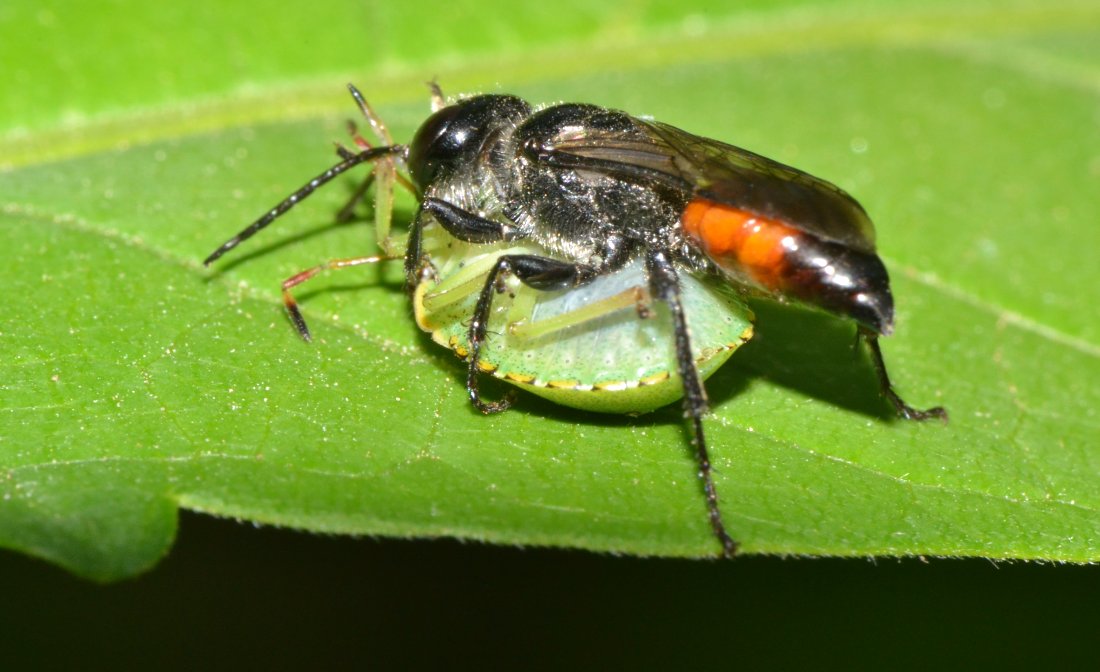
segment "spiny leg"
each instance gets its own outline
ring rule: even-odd
[[[423,235],[422,231],[425,224],[425,212],[422,206],[417,212],[409,228],[404,257],[405,290],[411,295],[415,292],[416,287],[420,280],[420,272],[424,264],[422,245]]]
[[[393,187],[395,183],[400,184],[416,197],[417,192],[414,186],[402,175],[397,171],[396,160],[392,157],[384,157],[377,161],[373,171],[355,191],[337,215],[338,221],[348,221],[352,218],[355,205],[363,198],[372,182],[375,186],[375,199],[374,206],[376,239],[379,246],[386,255],[393,255],[397,252],[390,235],[392,221]],[[376,137],[389,147],[393,145],[393,138],[384,122],[354,85],[348,83],[348,88],[363,116],[369,123]],[[348,130],[354,143],[362,151],[368,151],[373,147],[358,131],[355,122],[348,120]],[[349,151],[338,144],[337,150],[343,157]]]
[[[366,264],[396,259],[397,257],[375,255],[361,257],[331,260],[309,269],[302,271],[287,279],[282,284],[282,293],[285,306],[300,336],[308,342],[312,340],[311,334],[301,313],[297,302],[293,297],[290,290],[323,272],[332,269],[341,269]]]
[[[359,185],[337,213],[336,217],[336,221],[343,223],[351,222],[354,219],[356,206],[362,201],[371,186],[375,180],[375,173],[372,171]]]
[[[700,479],[702,480],[711,527],[722,547],[722,555],[728,559],[736,554],[738,544],[727,534],[721,515],[718,498],[712,475],[712,469],[706,444],[702,419],[708,410],[706,393],[693,356],[688,327],[681,300],[678,276],[668,254],[662,250],[650,250],[646,257],[646,266],[653,295],[667,305],[673,320],[677,364],[684,388],[684,413],[690,420]]]
[[[383,141],[386,145],[394,145],[392,137],[387,127],[382,119],[377,115],[361,93],[352,83],[347,84],[349,91],[356,102],[362,114],[370,124],[376,136]]]
[[[353,220],[355,208],[375,181],[376,175],[383,174],[377,168],[364,179],[337,213],[337,221],[346,222]],[[354,121],[348,120],[347,127],[354,143],[362,151],[372,149],[372,145],[360,134]],[[394,168],[386,166],[385,172],[391,174],[395,182],[414,196],[418,195],[416,189],[408,179]],[[349,158],[356,153],[336,142],[336,150],[339,156],[345,159]],[[377,202],[375,207],[385,207],[384,201],[380,206]],[[379,187],[385,189],[386,185],[382,183]]]
[[[639,319],[647,319],[653,316],[651,295],[647,286],[636,285],[561,313],[535,320],[530,319],[537,301],[535,293],[517,294],[506,319],[508,333],[513,337],[522,340],[538,339],[624,311],[632,309]],[[431,321],[432,314],[446,309],[481,291],[487,276],[492,270],[500,256],[511,254],[529,254],[529,248],[519,246],[473,256],[443,280],[435,279],[432,286],[419,295],[415,305],[422,310],[426,320]]]
[[[899,417],[904,419],[921,421],[936,418],[946,422],[948,418],[948,412],[942,407],[935,407],[924,410],[915,409],[904,401],[894,390],[888,375],[881,350],[878,341],[878,335],[861,327],[858,332],[858,337],[863,339],[868,345],[879,384],[881,392],[893,406]]]
[[[356,203],[363,198],[372,183],[375,185],[374,214],[376,243],[386,255],[395,255],[395,249],[390,238],[393,203],[393,186],[398,177],[395,160],[390,156],[376,162],[371,172],[338,213],[338,221],[348,221],[352,216]],[[376,114],[356,87],[349,83],[349,89],[363,115],[369,122],[376,136],[387,145],[393,145],[392,137],[381,118]],[[371,144],[360,135],[354,122],[348,120],[348,131],[357,147],[364,151],[371,149]],[[342,152],[342,147],[338,146],[338,152]]]
[[[650,319],[653,315],[650,303],[652,298],[647,288],[640,286],[633,286],[607,297],[590,302],[585,305],[560,314],[535,320],[529,320],[525,317],[509,321],[508,329],[510,334],[521,339],[536,339],[632,308],[639,319]],[[521,316],[530,313],[530,305],[527,310],[518,311]]]

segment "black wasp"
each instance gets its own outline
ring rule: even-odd
[[[645,285],[635,301],[639,320],[650,314],[649,303],[663,304],[672,321],[676,364],[711,523],[725,556],[733,556],[737,546],[724,527],[712,478],[702,419],[708,409],[705,390],[692,353],[690,323],[681,299],[681,275],[719,275],[745,291],[807,304],[854,321],[868,346],[882,392],[903,419],[947,418],[944,408],[913,409],[893,391],[877,339],[893,330],[893,302],[886,269],[875,251],[873,225],[863,208],[839,187],[757,154],[663,124],[588,104],[560,104],[538,109],[512,95],[476,95],[448,104],[433,83],[433,114],[422,124],[409,145],[397,145],[355,87],[348,88],[385,146],[373,147],[352,129],[358,152],[338,145],[341,162],[319,175],[206,258],[207,265],[271,223],[319,187],[357,164],[374,163],[372,177],[379,183],[376,213],[383,250],[389,250],[389,191],[397,180],[416,193],[420,206],[409,232],[403,258],[409,290],[434,271],[422,248],[424,227],[434,224],[459,241],[477,246],[521,241],[536,246],[538,253],[500,253],[485,272],[468,325],[467,389],[473,405],[487,415],[508,408],[512,395],[498,401],[484,401],[479,391],[480,358],[493,302],[510,276],[537,293],[580,288],[640,261]],[[391,255],[336,260],[299,274],[284,282],[284,297],[298,331],[308,340],[310,334],[288,289],[323,270],[400,257]],[[411,184],[397,170],[406,168]]]

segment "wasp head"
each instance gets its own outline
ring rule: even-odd
[[[503,95],[481,95],[463,100],[443,108],[431,115],[418,130],[409,146],[407,165],[416,187],[422,194],[430,185],[459,173],[462,169],[477,165],[478,161],[491,146],[490,140],[498,137],[501,131],[513,128],[530,113],[530,106],[518,97]]]

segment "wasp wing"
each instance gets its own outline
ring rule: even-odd
[[[579,137],[563,138],[544,148],[556,164],[601,172],[634,181],[655,180],[689,194],[784,223],[819,237],[868,253],[874,253],[874,229],[868,215],[856,201],[839,187],[794,168],[746,150],[711,139],[697,136],[663,123],[634,119],[638,133],[589,131]]]

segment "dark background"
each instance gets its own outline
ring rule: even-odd
[[[248,525],[184,513],[176,547],[158,567],[141,578],[111,585],[88,584],[44,563],[8,552],[0,552],[0,669],[53,668],[311,668],[358,663],[369,667],[457,669],[481,668],[490,663],[508,668],[591,668],[607,663],[626,669],[877,668],[1081,669],[1095,667],[1100,620],[1100,570],[1094,567],[943,559],[861,560],[744,557],[730,563],[618,558],[575,551],[503,548],[451,541],[403,541],[325,537]]]

